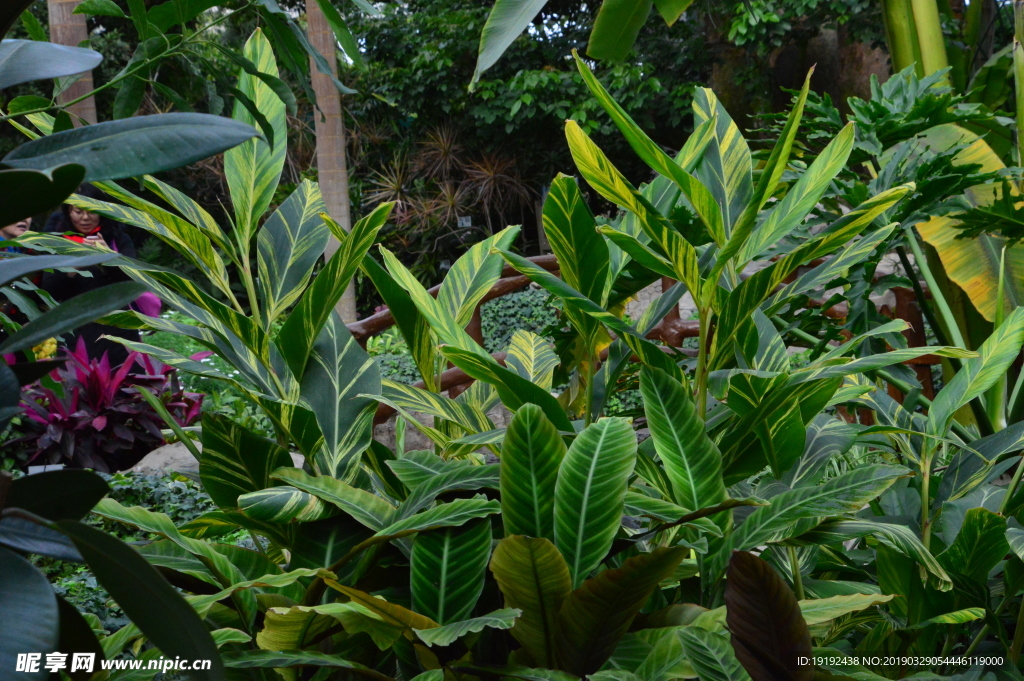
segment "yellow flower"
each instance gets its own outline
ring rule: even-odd
[[[53,357],[56,353],[57,347],[57,343],[55,338],[51,338],[32,348],[36,360],[41,360]]]

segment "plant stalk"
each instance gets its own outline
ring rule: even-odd
[[[707,401],[706,397],[707,387],[707,371],[709,339],[708,337],[710,325],[709,321],[710,309],[699,309],[699,334],[698,339],[699,345],[696,372],[695,400],[697,414],[702,420],[706,418]]]
[[[908,244],[913,252],[917,266],[929,287],[934,302],[942,318],[948,338],[952,341],[953,345],[962,349],[968,349],[955,318],[929,266],[912,227],[904,229]]]
[[[798,601],[804,600],[805,596],[802,580],[802,576],[799,563],[799,559],[795,547],[789,546],[787,549],[789,557],[793,583],[794,592]]]
[[[921,62],[920,47],[918,43],[918,36],[915,26],[913,11],[909,0],[882,0],[882,11],[887,41],[892,61],[894,72],[898,72],[916,63],[919,76],[923,75]]]
[[[921,64],[924,76],[930,75],[949,66],[944,37],[942,30],[940,14],[936,0],[910,0],[920,52]]]
[[[1013,58],[1016,105],[1017,163],[1019,166],[1024,158],[1024,0],[1014,0],[1014,23]]]

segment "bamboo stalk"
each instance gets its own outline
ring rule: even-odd
[[[914,25],[916,30],[921,58],[921,64],[925,77],[949,66],[944,37],[942,31],[940,14],[936,0],[910,0],[912,9]]]
[[[883,0],[883,15],[893,72],[899,72],[911,65],[917,63],[918,76],[923,75],[921,62],[920,49],[910,0]]]

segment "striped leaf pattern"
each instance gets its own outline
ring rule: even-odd
[[[696,213],[702,220],[715,241],[721,246],[725,244],[726,234],[722,211],[709,189],[669,156],[645,134],[603,87],[583,60],[574,52],[578,69],[588,87],[610,116],[636,154],[655,171],[673,181],[686,197]],[[706,149],[713,139],[712,123],[695,131],[699,145]]]
[[[328,243],[330,232],[323,225],[320,215],[325,209],[318,186],[311,181],[303,181],[266,221],[257,236],[258,280],[261,298],[261,311],[265,324],[270,325],[290,307],[302,295],[315,265]]]
[[[702,184],[709,189],[721,209],[722,218],[728,235],[741,214],[753,197],[752,160],[749,148],[740,131],[721,103],[709,88],[697,88],[694,92],[693,109],[695,126],[717,117],[715,134],[704,152],[701,163],[696,167],[695,174]]]
[[[728,638],[722,634],[693,626],[679,629],[678,635],[687,658],[701,681],[750,681],[750,676],[737,659]]]
[[[364,395],[380,392],[380,373],[376,363],[357,343],[337,313],[333,311],[315,343],[301,385],[302,402],[314,413],[324,439],[323,449],[313,457],[314,468],[322,475],[329,475],[348,481],[357,471],[360,458],[372,439],[373,417],[376,407],[375,400]]]
[[[1017,357],[1024,342],[1024,307],[1018,307],[1010,313],[985,341],[979,349],[979,357],[964,361],[961,369],[938,394],[930,407],[928,417],[928,433],[937,436],[944,436],[956,411],[989,389],[1000,377],[1004,376],[1010,365]]]
[[[567,565],[556,547],[547,539],[514,535],[503,538],[495,549],[489,566],[505,599],[506,606],[521,610],[522,614],[511,629],[511,634],[523,647],[535,662],[547,668],[554,668],[556,664],[556,634],[558,613],[573,587]]]
[[[183,193],[159,179],[148,175],[143,178],[144,186],[171,206],[188,221],[199,229],[219,248],[237,260],[233,247],[233,242],[228,238],[212,215],[201,206]]]
[[[643,195],[634,188],[610,162],[602,151],[583,131],[575,121],[570,120],[565,123],[566,137],[576,166],[590,185],[606,199],[629,210],[637,216],[643,229],[668,257],[673,264],[676,278],[685,283],[693,291],[700,290],[700,276],[695,250],[650,203]]]
[[[463,620],[470,616],[483,589],[485,575],[491,552],[491,525],[488,519],[471,521],[461,527],[419,533],[414,543],[410,559],[410,582],[413,610],[443,625]]]
[[[506,357],[506,365],[524,378],[546,390],[550,390],[552,386],[553,371],[559,365],[559,359],[550,343],[540,336],[528,331],[518,329],[513,333]]]
[[[381,203],[367,216],[357,221],[348,235],[335,235],[344,237],[339,248],[316,277],[287,318],[275,341],[294,376],[302,376],[312,348],[336,305],[391,212],[394,203]]]
[[[899,466],[871,465],[858,468],[817,486],[797,488],[772,497],[770,505],[755,509],[737,529],[727,538],[727,542],[713,559],[711,573],[715,575],[724,568],[732,550],[747,550],[766,543],[780,541],[793,535],[793,530],[799,527],[797,521],[810,518],[820,518],[858,511],[867,503],[874,499],[887,489],[899,478],[910,474],[907,469]]]
[[[592,300],[603,304],[608,275],[609,255],[605,241],[595,231],[595,220],[574,178],[560,174],[551,183],[543,208],[543,218],[544,232],[559,263],[560,275],[567,284]]]
[[[807,217],[837,174],[845,167],[854,143],[854,124],[850,123],[832,140],[776,205],[768,213],[765,219],[750,235],[737,256],[737,268],[741,267],[788,234]]]
[[[485,628],[510,629],[521,612],[515,609],[505,608],[474,618],[457,622],[437,628],[424,630],[415,630],[418,638],[429,646],[447,646],[468,633],[478,633]],[[440,669],[432,672],[426,672],[417,676],[421,681],[441,681],[443,673]]]
[[[205,412],[202,421],[202,457],[200,461],[200,476],[204,488],[219,507],[238,507],[237,499],[240,495],[264,489],[272,485],[270,474],[281,467],[292,467],[292,461],[287,451],[277,443],[257,435],[226,417]]]
[[[453,466],[431,477],[415,487],[400,507],[398,516],[401,520],[408,518],[434,503],[437,497],[444,493],[457,490],[466,491],[484,488],[499,489],[499,466],[495,464],[479,465]]]
[[[637,448],[636,437],[627,420],[619,418],[604,418],[584,429],[574,440],[560,466],[555,487],[554,542],[568,564],[574,588],[579,586],[604,559],[620,526],[628,480],[634,469]]]
[[[502,250],[501,255],[516,269],[547,290],[562,299],[566,308],[570,308],[596,319],[618,334],[640,359],[643,363],[658,367],[672,375],[680,375],[678,368],[669,356],[661,350],[652,342],[645,339],[642,334],[618,317],[571,287],[560,278],[535,265],[524,257]]]
[[[705,433],[705,424],[698,414],[689,394],[678,381],[658,370],[645,367],[641,370],[640,385],[644,406],[655,447],[672,485],[674,502],[690,511],[717,505],[727,497],[722,477],[721,456],[717,447]]]
[[[266,83],[251,74],[243,72],[239,78],[238,87],[256,106],[273,129],[276,143],[273,149],[264,139],[254,138],[224,153],[224,169],[235,213],[235,223],[232,235],[235,240],[240,254],[246,254],[260,219],[269,208],[278,185],[285,161],[287,132],[285,104]],[[242,54],[261,72],[277,77],[279,72],[270,43],[258,28],[246,43]],[[256,120],[240,101],[236,101],[232,117],[236,120],[256,126]]]
[[[459,527],[470,521],[500,512],[500,503],[494,500],[488,500],[483,494],[467,499],[459,499],[439,505],[391,524],[376,532],[374,537],[400,537],[426,530],[450,527]]]
[[[333,504],[365,526],[377,532],[392,522],[396,514],[396,509],[381,497],[328,476],[312,476],[297,468],[281,468],[274,471],[272,477]]]
[[[508,249],[518,235],[519,229],[515,227],[509,227],[475,244],[453,264],[443,281],[438,292],[437,299],[440,306],[454,319],[456,324],[463,327],[469,323],[478,304],[499,278],[502,270],[502,262],[499,256],[492,254],[492,248]]]
[[[272,523],[301,522],[320,520],[336,514],[338,510],[327,505],[317,497],[290,486],[277,486],[243,494],[238,497],[238,505],[245,514],[254,519]]]
[[[425,414],[456,423],[470,433],[480,433],[492,430],[495,426],[489,418],[471,406],[426,390],[385,379],[382,383],[381,396],[390,404],[399,406],[407,410]]]
[[[232,295],[225,265],[208,238],[192,224],[158,207],[135,198],[129,193],[120,191],[111,183],[96,183],[118,200],[131,204],[123,205],[110,203],[77,195],[68,198],[67,203],[114,220],[137,227],[156,236],[171,245],[208,278],[211,284],[231,299]]]
[[[560,465],[565,456],[566,448],[557,430],[536,405],[524,405],[514,416],[507,429],[501,453],[501,492],[502,518],[507,535],[522,535],[554,539],[554,505],[556,481]]]

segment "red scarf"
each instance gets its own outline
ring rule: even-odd
[[[65,238],[79,244],[84,244],[86,237],[95,235],[99,233],[102,228],[99,224],[94,230],[84,235],[78,232],[67,232],[62,235]]]

